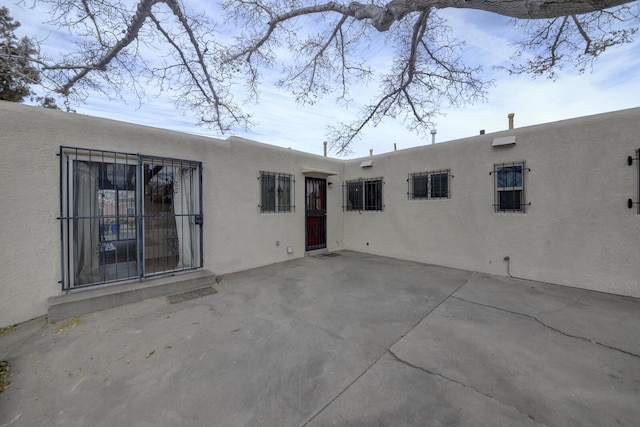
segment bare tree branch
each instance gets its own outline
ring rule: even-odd
[[[529,73],[535,75],[545,75],[550,78],[556,79],[556,71],[569,64],[574,65],[581,73],[590,65],[608,48],[632,42],[634,36],[638,30],[637,24],[640,19],[638,1],[630,5],[624,5],[612,10],[602,10],[591,13],[578,15],[572,15],[561,18],[548,20],[523,22],[517,21],[513,23],[524,31],[526,37],[516,43],[518,47],[518,54],[514,57],[515,63],[508,68],[509,72],[517,74]],[[530,52],[534,52],[535,56],[522,60]]]
[[[150,13],[151,7],[162,0],[142,0],[138,5],[136,15],[132,18],[130,26],[118,43],[95,63],[91,65],[91,69],[84,67],[58,90],[64,95],[68,95],[69,91],[76,83],[82,79],[93,69],[102,71],[106,71],[108,65],[122,50],[135,40],[145,20]],[[45,66],[45,71],[49,68]]]
[[[330,135],[329,142],[338,154],[346,154],[354,140],[359,137],[366,125],[376,126],[387,116],[396,117],[403,114],[408,128],[421,134],[427,134],[433,125],[433,120],[439,113],[439,105],[461,105],[483,98],[486,83],[475,77],[478,70],[464,66],[459,56],[459,45],[446,41],[447,29],[433,11],[424,11],[418,15],[412,27],[406,28],[410,33],[409,42],[401,49],[404,54],[397,59],[392,72],[384,77],[379,98],[364,108],[356,121],[332,128]],[[397,42],[407,38],[399,33]],[[433,49],[431,45],[439,47]]]
[[[590,37],[588,35],[581,23],[576,16],[577,15],[571,15],[572,19],[578,30],[580,34],[586,43],[586,45],[584,51],[586,53],[588,53],[590,49],[592,41]]]
[[[233,99],[232,88],[244,83],[249,99],[258,99],[263,71],[278,65],[283,68],[279,86],[291,92],[299,103],[311,103],[330,93],[336,93],[336,102],[349,103],[349,87],[375,77],[380,91],[351,124],[338,123],[331,131],[331,141],[338,153],[345,153],[366,126],[376,126],[386,117],[402,117],[410,130],[426,134],[443,105],[460,106],[483,99],[488,82],[482,80],[479,66],[464,64],[460,41],[450,40],[449,30],[436,11],[440,9],[475,9],[514,18],[525,35],[517,41],[522,48],[509,72],[553,76],[556,70],[571,62],[582,71],[610,47],[631,42],[639,22],[639,2],[634,0],[413,0],[331,1],[317,4],[314,0],[227,0],[222,5],[212,2],[208,12],[217,22],[204,15],[195,16],[180,0],[138,0],[135,9],[125,3],[100,0],[39,0],[52,6],[52,22],[69,31],[78,44],[78,50],[56,60],[41,57],[36,60],[44,77],[55,83],[59,92],[66,96],[85,96],[90,88],[116,97],[125,86],[142,98],[149,87],[171,90],[178,106],[199,117],[199,123],[224,133],[249,124],[249,117]],[[371,40],[383,38],[396,51],[387,71],[371,67]],[[162,65],[149,51],[158,51],[160,42],[166,47],[162,54]],[[226,27],[226,32],[216,33],[214,25]]]

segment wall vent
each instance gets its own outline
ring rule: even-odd
[[[373,161],[371,160],[364,160],[366,161],[362,161],[360,165],[361,168],[371,168],[373,164]]]
[[[495,147],[511,146],[516,144],[516,137],[515,135],[513,136],[509,136],[503,137],[495,138],[494,137],[492,146]]]

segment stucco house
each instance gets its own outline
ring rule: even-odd
[[[120,304],[129,301],[121,295],[155,295],[213,280],[214,276],[284,261],[320,251],[351,250],[445,266],[636,297],[640,297],[640,108],[514,129],[350,160],[336,159],[262,144],[235,137],[220,140],[0,101],[0,200],[0,237],[0,328],[52,312],[68,302],[103,295]]]

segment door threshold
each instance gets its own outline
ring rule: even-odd
[[[321,254],[328,253],[328,249],[326,247],[324,248],[309,250],[308,249],[305,253],[305,256],[313,256]]]

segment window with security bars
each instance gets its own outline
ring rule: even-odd
[[[526,202],[525,193],[525,173],[531,170],[526,168],[524,162],[514,162],[512,163],[503,163],[494,165],[494,170],[490,173],[494,178],[494,210],[497,212],[525,212],[525,207],[531,204]]]
[[[427,172],[411,173],[407,179],[408,185],[408,195],[409,199],[443,199],[450,198],[450,179],[452,176],[449,169],[443,170]]]
[[[261,194],[260,213],[292,212],[295,208],[294,199],[294,193],[295,178],[290,174],[260,171],[260,182]]]
[[[343,208],[347,211],[382,211],[384,207],[382,195],[382,190],[383,182],[382,178],[370,178],[348,181],[345,182],[343,189],[345,203]]]
[[[201,163],[191,161],[89,149],[61,147],[60,152],[61,203],[62,283],[65,290],[202,267],[202,236]]]

